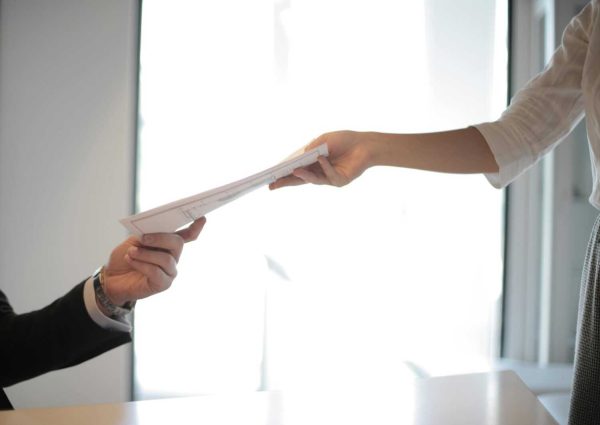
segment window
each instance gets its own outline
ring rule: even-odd
[[[449,175],[398,169],[374,168],[346,188],[300,187],[271,192],[262,189],[210,214],[201,239],[187,247],[179,265],[180,274],[172,289],[139,305],[136,311],[135,380],[137,398],[243,390],[325,387],[392,388],[422,371],[430,375],[481,370],[498,350],[502,265],[502,192],[492,189],[482,176]],[[168,2],[144,2],[142,18],[138,208],[142,210],[217,186],[269,167],[326,130],[345,129],[402,132],[432,131],[459,127],[496,118],[505,105],[507,74],[507,5],[504,1],[295,0],[201,2],[177,0]]]

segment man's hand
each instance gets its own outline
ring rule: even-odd
[[[305,151],[313,149],[322,144],[327,142],[329,153],[329,157],[319,157],[318,162],[307,167],[295,169],[293,174],[279,179],[271,184],[269,189],[275,189],[287,186],[293,186],[307,183],[332,185],[340,187],[346,185],[359,176],[370,166],[371,155],[367,146],[368,140],[367,133],[360,133],[349,131],[338,131],[322,135],[306,146]]]
[[[169,288],[177,274],[177,264],[185,243],[195,240],[199,235],[207,219],[203,217],[193,222],[188,228],[172,233],[164,233],[148,234],[140,238],[132,236],[116,247],[111,253],[108,263],[104,269],[104,292],[115,305],[120,306],[129,301],[135,301],[155,294]]]

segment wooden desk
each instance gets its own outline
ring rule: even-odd
[[[486,374],[478,374],[433,378],[420,381],[396,392],[383,393],[375,391],[317,391],[306,394],[271,392],[196,397],[86,406],[45,409],[26,409],[0,413],[0,425],[47,425],[51,424],[72,425],[93,425],[97,424],[120,425],[210,424],[221,425],[282,425],[349,424],[443,425],[556,425],[555,421],[516,375],[512,372],[505,371]]]

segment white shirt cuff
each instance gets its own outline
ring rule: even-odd
[[[503,129],[503,125],[498,122],[492,122],[479,124],[474,126],[483,136],[490,149],[499,168],[498,172],[484,174],[490,184],[496,188],[504,188],[518,177],[533,164],[537,159],[529,151],[518,144],[518,138],[507,135]]]
[[[132,326],[126,317],[124,317],[120,320],[108,317],[100,310],[96,302],[96,296],[94,291],[92,278],[90,277],[85,283],[83,292],[84,302],[89,315],[96,324],[105,329],[114,330],[125,332],[132,332]]]

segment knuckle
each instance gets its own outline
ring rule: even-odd
[[[161,277],[160,268],[156,266],[152,266],[149,273],[151,279],[156,281],[160,281],[162,276]]]

